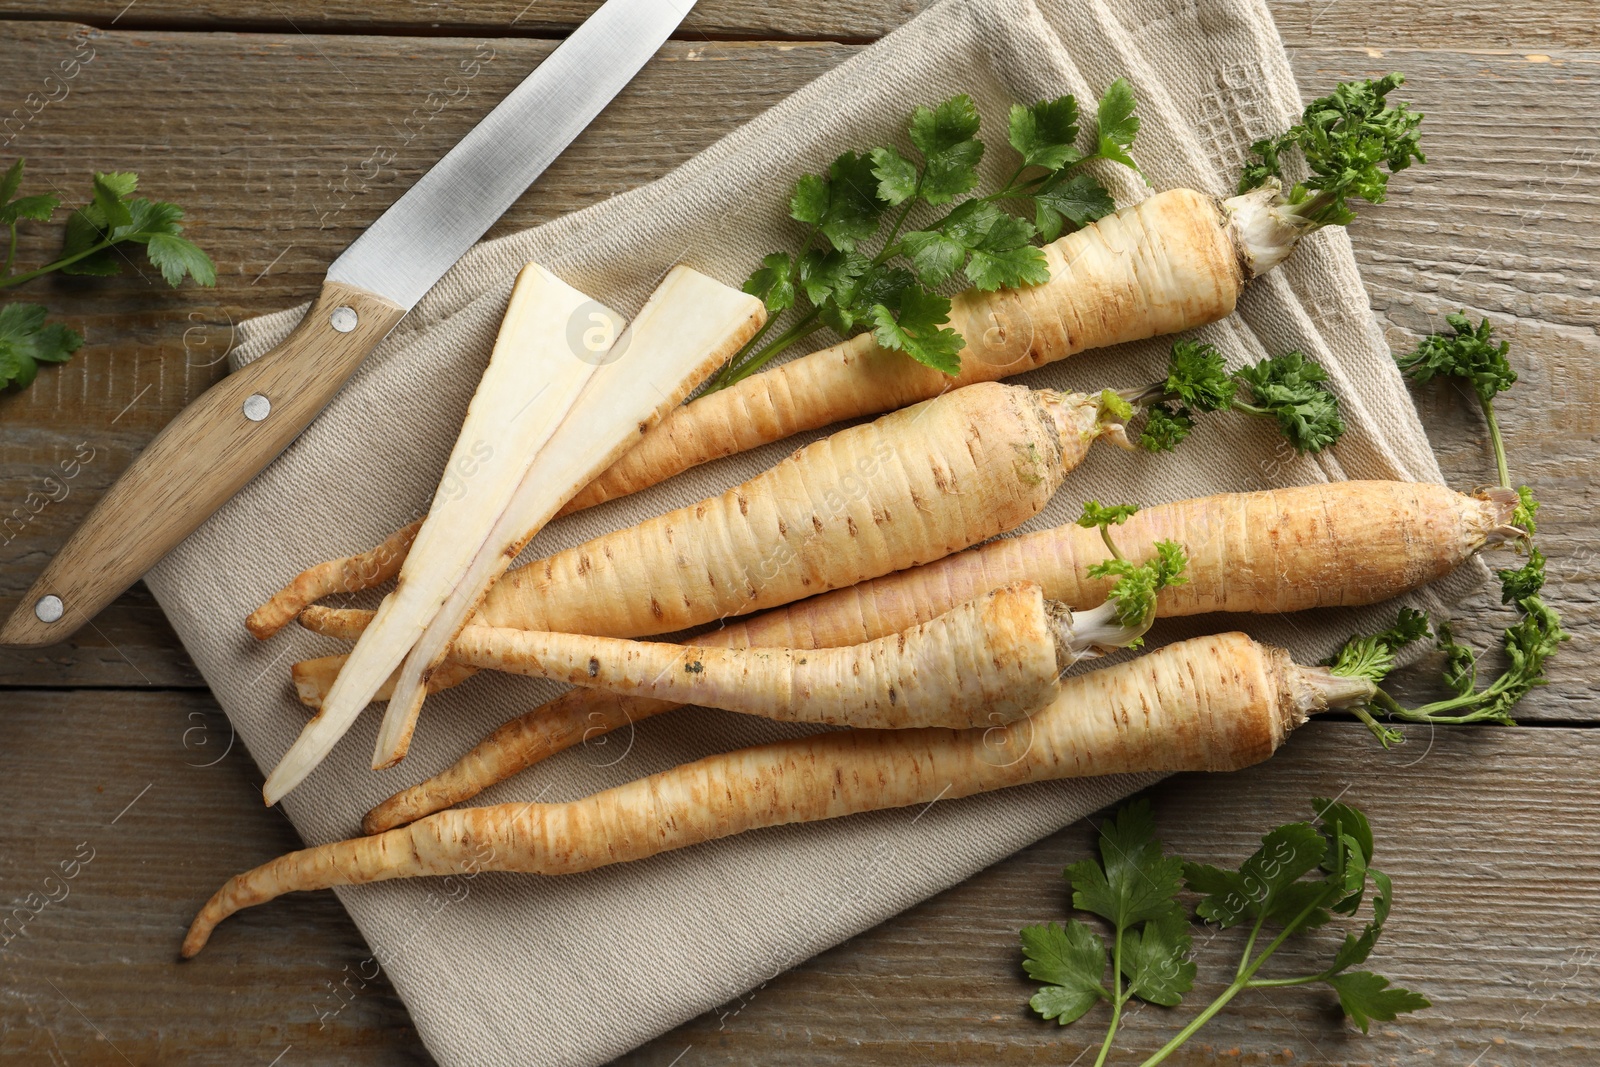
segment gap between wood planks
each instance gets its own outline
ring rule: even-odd
[[[167,32],[255,34],[301,34],[336,37],[345,36],[431,38],[477,37],[543,40],[565,40],[577,27],[578,23],[554,25],[536,24],[524,25],[469,21],[435,24],[394,22],[301,24],[267,19],[219,19],[168,17],[140,18],[133,14],[108,19],[95,14],[68,11],[60,12],[0,13],[0,22],[69,22],[105,32]],[[880,40],[882,35],[853,35],[823,32],[787,33],[777,30],[752,31],[704,30],[681,27],[668,39],[688,43],[826,43],[863,46]]]

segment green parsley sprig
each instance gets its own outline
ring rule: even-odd
[[[1516,503],[1509,521],[1521,534],[1517,547],[1529,553],[1523,566],[1497,570],[1503,604],[1516,606],[1519,620],[1503,631],[1502,645],[1506,666],[1499,676],[1480,688],[1477,652],[1455,640],[1449,624],[1403,608],[1395,626],[1379,634],[1353,636],[1329,664],[1334,673],[1365,677],[1377,684],[1391,671],[1399,648],[1431,636],[1443,658],[1441,681],[1454,695],[1411,709],[1380,689],[1370,705],[1351,709],[1386,747],[1404,741],[1403,733],[1378,721],[1379,714],[1404,722],[1453,725],[1484,722],[1515,725],[1511,710],[1531,689],[1547,683],[1545,665],[1569,636],[1562,627],[1559,615],[1541,596],[1546,579],[1546,558],[1533,542],[1539,505],[1527,485],[1516,486]],[[1477,397],[1487,423],[1500,489],[1512,492],[1512,479],[1494,404],[1496,398],[1519,380],[1509,361],[1509,342],[1496,343],[1487,318],[1474,327],[1463,312],[1445,317],[1452,332],[1429,334],[1412,353],[1395,356],[1404,376],[1419,383],[1443,376],[1465,382]]]
[[[56,271],[70,275],[112,276],[121,272],[125,257],[118,246],[133,244],[143,245],[147,259],[174,288],[187,276],[206,286],[215,284],[215,266],[211,259],[182,233],[182,210],[172,203],[133,196],[139,179],[132,172],[95,173],[90,201],[68,216],[62,250],[56,260],[31,270],[13,273],[21,221],[48,222],[62,205],[55,194],[18,195],[24,175],[24,160],[19,159],[0,176],[0,222],[7,230],[6,254],[0,264],[0,288],[11,287]],[[25,387],[35,379],[40,362],[64,362],[82,345],[82,336],[60,323],[46,323],[47,309],[35,304],[13,303],[0,308],[0,388],[10,385]]]
[[[1312,800],[1316,823],[1288,823],[1263,836],[1261,848],[1233,870],[1186,862],[1163,852],[1147,799],[1126,805],[1100,832],[1100,859],[1074,863],[1065,872],[1074,889],[1072,906],[1105,919],[1112,926],[1111,981],[1106,982],[1107,948],[1101,936],[1079,919],[1025,928],[1021,933],[1025,972],[1044,985],[1028,1002],[1035,1012],[1062,1025],[1076,1021],[1103,999],[1111,1005],[1111,1020],[1094,1067],[1105,1064],[1126,1004],[1131,998],[1171,1008],[1192,988],[1198,965],[1190,958],[1193,941],[1177,897],[1181,882],[1203,896],[1196,908],[1197,919],[1224,929],[1248,924],[1249,933],[1233,977],[1224,990],[1141,1067],[1153,1067],[1166,1059],[1244,991],[1321,983],[1333,989],[1345,1014],[1367,1033],[1371,1020],[1387,1021],[1431,1006],[1427,999],[1367,970],[1351,970],[1370,958],[1390,913],[1393,897],[1392,880],[1371,865],[1375,845],[1369,821],[1357,808],[1327,800]],[[1256,977],[1264,965],[1290,937],[1328,925],[1335,916],[1354,917],[1370,894],[1371,916],[1357,932],[1348,932],[1326,967],[1312,973],[1280,978]],[[1265,947],[1257,947],[1275,929]]]
[[[1510,342],[1494,343],[1492,325],[1486,317],[1476,328],[1462,312],[1445,315],[1451,333],[1432,333],[1423,338],[1412,353],[1394,356],[1403,375],[1414,382],[1423,383],[1438,377],[1456,378],[1468,385],[1478,400],[1487,423],[1500,486],[1511,488],[1505,445],[1494,407],[1494,399],[1519,380],[1508,359]],[[1531,521],[1531,510],[1525,517]],[[1524,486],[1519,492],[1528,492]]]
[[[1119,643],[1121,647],[1138,648],[1144,644],[1142,636],[1153,622],[1157,595],[1166,586],[1187,584],[1187,555],[1179,543],[1164,540],[1155,542],[1156,556],[1142,564],[1136,564],[1126,558],[1116,545],[1110,531],[1110,526],[1123,524],[1140,509],[1135,505],[1104,506],[1093,499],[1085,504],[1076,524],[1087,529],[1098,528],[1112,558],[1089,566],[1085,571],[1090,578],[1116,578],[1107,595],[1107,603],[1114,605],[1116,623],[1129,632]]]
[[[977,167],[985,153],[977,108],[965,94],[913,112],[908,128],[911,156],[892,146],[839,155],[825,175],[809,174],[798,179],[790,200],[790,216],[806,228],[798,251],[771,253],[745,283],[744,290],[764,300],[770,319],[709,384],[708,391],[724,388],[752,374],[789,347],[825,326],[843,337],[866,328],[880,344],[953,376],[958,372],[965,339],[948,326],[951,302],[935,290],[958,276],[984,291],[1048,281],[1046,259],[1034,240],[1050,241],[1115,211],[1109,192],[1083,166],[1102,159],[1138,170],[1129,152],[1139,128],[1132,88],[1118,78],[1098,102],[1091,150],[1077,148],[1081,127],[1078,102],[1070,95],[1010,109],[1007,139],[1019,159],[1011,176],[994,192],[966,197],[979,186]],[[947,208],[932,222],[907,232],[905,227],[916,207]],[[1005,204],[1022,205],[1031,219],[1005,211]]]
[[[1519,619],[1502,633],[1506,668],[1487,685],[1478,686],[1477,652],[1455,641],[1448,623],[1431,621],[1426,614],[1402,607],[1395,626],[1378,634],[1353,636],[1327,664],[1334,674],[1365,678],[1379,684],[1394,667],[1396,653],[1404,646],[1432,636],[1445,661],[1440,677],[1454,695],[1416,707],[1406,707],[1380,687],[1370,704],[1350,708],[1385,747],[1405,741],[1403,733],[1378,721],[1378,714],[1409,723],[1447,725],[1486,723],[1516,725],[1510,710],[1535,687],[1547,684],[1544,665],[1570,636],[1562,629],[1560,616],[1537,595],[1543,583],[1544,558],[1535,552],[1523,569],[1500,571],[1504,598],[1518,607]]]
[[[1250,149],[1255,159],[1244,167],[1238,189],[1240,194],[1282,178],[1283,154],[1297,149],[1310,174],[1288,190],[1286,211],[1311,226],[1348,225],[1356,217],[1347,202],[1354,197],[1376,204],[1384,202],[1389,175],[1407,168],[1413,161],[1427,162],[1420,149],[1418,128],[1424,116],[1401,102],[1390,106],[1386,96],[1405,81],[1400,73],[1391,73],[1384,78],[1339,84],[1331,95],[1315,100],[1304,109],[1301,121],[1278,136],[1257,141]]]
[[[1109,418],[1131,419],[1138,409],[1145,412],[1145,422],[1136,443],[1149,452],[1170,451],[1187,438],[1194,427],[1194,415],[1228,409],[1273,420],[1289,443],[1301,454],[1318,452],[1336,442],[1345,430],[1336,397],[1327,386],[1328,375],[1321,366],[1294,351],[1228,372],[1221,353],[1208,343],[1185,339],[1173,343],[1167,378],[1141,390],[1118,394],[1129,406],[1126,417],[1113,410]]]

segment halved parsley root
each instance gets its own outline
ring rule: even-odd
[[[1187,583],[1169,585],[1156,596],[1155,615],[1165,617],[1216,611],[1269,613],[1378,603],[1446,575],[1482,547],[1519,536],[1507,524],[1516,500],[1499,492],[1471,498],[1437,485],[1396,482],[1345,482],[1193,499],[1142,509],[1118,528],[1117,542],[1130,562],[1154,560],[1163,537],[1184,543],[1188,550]],[[1087,576],[1086,570],[1111,555],[1097,530],[1073,524],[985,544],[939,561],[730,623],[694,639],[699,645],[825,647],[857,643],[911,627],[986,589],[1023,579],[1038,582],[1047,597],[1079,608],[1103,601],[1112,578]],[[363,821],[367,833],[379,832],[453,805],[571,746],[680,706],[672,702],[575,689],[500,726],[449,768],[381,803]],[[337,663],[314,659],[294,666],[301,699],[315,707]],[[439,685],[466,679],[468,667]]]
[[[564,514],[643,489],[703,463],[843,420],[900,408],[962,384],[1000,379],[1097,347],[1190,329],[1230,314],[1244,285],[1288,257],[1300,238],[1319,227],[1350,223],[1349,199],[1383,200],[1387,175],[1423,158],[1416,144],[1420,116],[1386,100],[1403,78],[1345,84],[1307,107],[1301,124],[1256,146],[1236,196],[1224,201],[1190,189],[1168,190],[1120,211],[1083,166],[1095,158],[1132,166],[1127,150],[1139,128],[1127,83],[1114,82],[1099,105],[1091,153],[1073,147],[1079,133],[1078,106],[1070,97],[1012,109],[1009,138],[1021,164],[1004,189],[959,201],[936,224],[901,234],[909,209],[919,201],[942,208],[977,184],[975,163],[985,153],[971,101],[961,96],[912,117],[911,140],[925,156],[920,168],[891,148],[841,155],[827,175],[802,178],[791,207],[808,236],[800,253],[771,255],[746,285],[777,315],[792,307],[799,319],[776,337],[764,330],[732,359],[713,390],[676,410],[564,507]],[[259,611],[263,635],[321,596],[344,590],[301,578]],[[825,324],[843,332],[874,327],[830,347],[753,374],[768,358]],[[1312,175],[1287,191],[1280,186],[1280,155],[1301,154]],[[950,301],[926,289],[963,272],[975,286]],[[887,216],[895,220],[881,248],[870,257],[857,246],[874,238]],[[999,209],[1008,202],[1031,208],[1035,224]],[[1082,226],[1038,249],[1027,243],[1036,234],[1049,239],[1072,225]]]
[[[625,333],[596,352],[580,351],[568,334],[588,298],[532,263],[519,274],[487,369],[474,396],[442,481],[395,583],[336,679],[317,722],[308,727],[268,777],[264,795],[273,804],[317,765],[397,667],[399,675],[373,760],[376,767],[396,762],[407,748],[426,689],[425,682],[487,589],[559,507],[711,373],[718,361],[758,330],[766,315],[759,300],[683,266],[670,270]]]
[[[781,720],[894,729],[924,726],[967,727],[1008,723],[1040,709],[1052,699],[1062,671],[1108,644],[1120,648],[1126,635],[1089,612],[1082,621],[1058,602],[1047,601],[1036,584],[1020,582],[983,594],[931,619],[876,640],[830,648],[735,648],[654,643],[501,628],[467,627],[457,639],[454,656],[460,663],[622,693],[675,700]]]
[[[1285,653],[1235,633],[1188,640],[1104,670],[1065,679],[1050,706],[1005,728],[835,731],[715,755],[572,802],[516,804],[441,812],[404,828],[291,853],[232,879],[200,910],[181,948],[185,958],[199,953],[217,923],[237,911],[289,892],[407,877],[487,870],[559,874],[580,872],[758,828],[932,802],[1031,782],[1124,772],[1237,769],[1266,759],[1309,714],[1371,697],[1371,683],[1296,666]]]

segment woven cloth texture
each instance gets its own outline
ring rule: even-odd
[[[984,114],[986,183],[1014,164],[1003,134],[1008,106],[1069,92],[1088,102],[1119,75],[1133,83],[1143,124],[1134,151],[1150,184],[1121,167],[1097,171],[1122,206],[1179,184],[1227,196],[1250,142],[1294,122],[1302,103],[1276,30],[1262,0],[944,0],[660,180],[559,220],[477,246],[445,276],[298,441],[149,575],[148,584],[262,770],[273,767],[307,720],[288,683],[288,664],[344,648],[292,626],[265,643],[247,636],[241,620],[301,567],[368,547],[426,509],[493,341],[517,269],[534,260],[607,305],[631,313],[678,261],[737,286],[764,253],[794,244],[784,191],[800,173],[822,169],[842,149],[903,141],[910,109],[965,91]],[[446,886],[436,879],[400,880],[338,891],[436,1059],[447,1067],[600,1063],[749,989],[1153,780],[1123,777],[1062,782],[803,826],[768,829],[566,879],[487,873]],[[1097,448],[1030,529],[1071,521],[1086,498],[1152,504],[1201,494],[1350,478],[1442,479],[1369,307],[1344,230],[1315,233],[1283,267],[1250,284],[1235,316],[1198,331],[1237,363],[1296,349],[1330,367],[1350,430],[1331,455],[1297,459],[1260,420],[1218,415],[1174,455],[1152,458]],[[368,769],[379,716],[369,710],[329,758],[283,805],[308,844],[352,836],[364,811],[393,792],[445,767],[493,727],[554,695],[559,687],[518,678],[485,676],[429,699],[408,759],[391,772]],[[721,750],[788,735],[803,728],[691,708],[593,740],[481,794],[476,803],[569,799]],[[775,462],[816,433],[705,466],[650,490],[553,523],[528,548],[530,559],[721,491]],[[1237,626],[1313,662],[1380,609],[1279,617],[1175,620],[1152,633],[1153,644]],[[1160,376],[1169,340],[1086,353],[1021,379],[1035,385],[1082,390],[1137,385]],[[236,366],[267,352],[304,313],[300,307],[244,323]],[[1475,564],[1412,600],[1438,609],[1477,587],[1486,572]],[[248,961],[247,932],[224,925],[217,937]]]

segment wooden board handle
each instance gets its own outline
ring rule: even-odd
[[[291,443],[331,399],[369,353],[404,316],[408,310],[365,290],[329,281],[294,332],[265,356],[218,382],[188,406],[159,433],[111,487],[33,585],[0,631],[0,646],[42,646],[64,640],[142,576]]]

